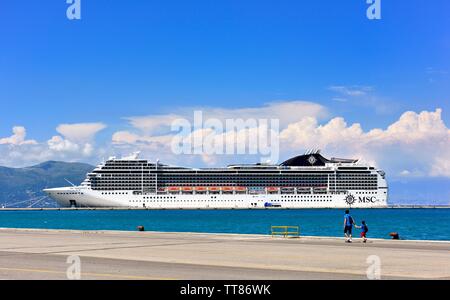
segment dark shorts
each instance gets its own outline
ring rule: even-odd
[[[344,234],[349,233],[347,234],[352,234],[352,226],[345,226],[344,230]]]

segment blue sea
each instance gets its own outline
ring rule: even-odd
[[[143,225],[146,231],[229,233],[256,234],[269,234],[271,225],[293,225],[300,226],[301,234],[311,236],[334,236],[339,237],[343,235],[343,210],[325,209],[310,209],[306,210],[79,210],[47,211],[0,211],[0,227],[17,228],[72,229],[81,230],[123,230],[134,231],[138,225]],[[420,240],[445,240],[450,241],[450,209],[356,209],[350,212],[358,225],[364,219],[369,227],[368,237],[389,239],[389,233],[394,231],[399,233],[401,239]],[[358,236],[360,230],[354,229]]]

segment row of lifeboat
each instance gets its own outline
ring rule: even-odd
[[[158,191],[163,192],[194,192],[192,191],[199,192],[221,192],[219,191],[226,192],[247,192],[248,188],[240,186],[212,186],[208,187],[202,186],[172,186],[168,187],[159,188]],[[284,192],[294,191],[296,187],[266,187],[266,192],[273,193],[281,191]],[[312,188],[310,187],[298,187],[297,190],[303,190],[301,189],[309,190]],[[314,189],[326,189],[326,187],[314,187]]]
[[[237,191],[244,192],[248,191],[246,187],[232,186],[217,187],[213,186],[214,187],[194,186],[181,186],[183,187],[175,186],[170,186],[172,187],[164,188],[160,188],[159,191],[180,192],[178,191],[186,192],[190,192],[194,191],[199,192],[204,192],[208,191],[213,192],[219,192],[221,191],[230,192]]]

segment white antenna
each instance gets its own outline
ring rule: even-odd
[[[76,187],[76,185],[75,185],[67,179],[65,178],[63,179],[66,181],[74,187]]]

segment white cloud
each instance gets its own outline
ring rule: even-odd
[[[434,158],[432,163],[430,175],[433,176],[439,176],[450,177],[450,143],[447,137],[447,148],[440,152],[438,157]]]
[[[367,162],[383,167],[393,176],[445,176],[450,177],[450,161],[449,157],[450,149],[450,134],[441,117],[441,108],[434,111],[425,111],[418,113],[410,111],[403,113],[398,120],[386,128],[375,128],[364,132],[360,123],[348,124],[343,117],[336,117],[324,123],[320,120],[327,115],[327,111],[324,107],[314,105],[309,102],[296,102],[292,103],[274,103],[258,108],[238,109],[234,110],[217,108],[209,108],[203,111],[204,120],[212,117],[222,120],[226,119],[276,117],[280,117],[280,149],[282,158],[287,158],[292,155],[296,155],[309,148],[322,148],[324,155],[360,158]],[[152,116],[133,118],[132,126],[136,126],[135,130],[116,132],[113,136],[113,143],[123,149],[131,149],[137,147],[152,156],[156,153],[160,156],[174,159],[171,153],[170,145],[174,137],[174,133],[167,132],[161,135],[154,134],[144,131],[163,126],[169,126],[175,115],[167,115],[167,118],[158,117],[153,120]],[[238,144],[242,144],[249,135],[253,136],[258,134],[257,128],[241,130],[234,136],[228,132],[220,133],[212,133],[212,139],[226,142],[231,139],[236,140]],[[226,157],[208,154],[198,156],[201,162],[210,165],[222,165]],[[211,135],[210,131],[198,130],[185,137],[191,141],[194,135],[201,136]],[[182,164],[186,162],[186,158],[176,157],[177,163]],[[367,92],[371,90],[367,87],[362,90]],[[164,120],[169,123],[165,125]],[[245,160],[243,156],[239,159]]]
[[[273,119],[279,120],[281,126],[286,126],[290,123],[300,120],[306,116],[313,116],[318,119],[322,119],[328,116],[328,110],[322,105],[310,102],[302,101],[291,101],[289,102],[274,102],[266,104],[261,107],[255,107],[231,109],[207,107],[208,108],[180,108],[174,109],[174,113],[165,115],[156,115],[132,117],[126,118],[134,128],[133,130],[118,131],[113,134],[112,139],[113,145],[123,153],[126,149],[130,151],[138,149],[142,151],[144,156],[147,152],[152,157],[156,156],[169,158],[172,162],[174,155],[171,146],[174,140],[175,132],[171,131],[171,125],[174,120],[183,119],[189,122],[193,126],[194,111],[201,111],[203,122],[213,119],[218,120],[224,126],[223,131],[213,132],[209,129],[204,130],[193,127],[191,132],[183,137],[183,141],[192,141],[197,137],[208,137],[213,141],[214,145],[222,143],[225,145],[226,141],[235,140],[237,145],[241,145],[246,142],[249,136],[258,135],[263,142],[264,136],[259,133],[261,126],[260,120],[264,119],[269,121]],[[248,120],[254,120],[256,125],[249,128],[237,125],[237,132],[235,136],[232,131],[227,132],[226,124],[228,120],[236,120],[241,119],[244,123]],[[219,159],[213,157],[213,155],[208,154],[202,156],[201,163],[212,164],[219,163]],[[183,155],[183,158],[177,157],[180,164],[185,163],[187,155]],[[194,144],[191,146],[195,149],[200,148]],[[224,154],[226,149],[222,148]]]
[[[143,136],[127,131],[118,131],[113,134],[112,139],[112,143],[115,145],[123,145],[127,144],[134,145],[148,145],[146,146],[152,145],[152,148],[159,147],[165,147],[170,150],[170,144],[173,137],[172,135],[153,136],[141,135]]]
[[[281,149],[288,149],[292,152],[297,149],[322,148],[326,152],[352,156],[356,155],[391,170],[393,174],[409,175],[402,171],[412,167],[416,170],[411,174],[425,174],[429,176],[450,176],[450,161],[448,153],[450,152],[450,131],[444,123],[441,117],[441,108],[433,112],[425,111],[420,113],[406,112],[395,122],[386,129],[376,128],[364,133],[359,123],[348,125],[342,117],[334,118],[324,125],[319,124],[315,118],[306,118],[296,123],[290,125],[280,133]]]
[[[33,164],[48,160],[62,160],[73,161],[82,160],[92,157],[96,152],[93,145],[96,133],[106,127],[101,123],[81,123],[77,124],[63,124],[57,127],[57,131],[63,135],[55,135],[45,142],[38,142],[34,140],[26,140],[26,128],[19,126],[13,127],[13,136],[0,139],[0,165],[16,167]]]
[[[55,130],[64,136],[53,136],[47,143],[49,150],[64,156],[70,155],[77,155],[81,157],[88,157],[92,155],[94,151],[93,144],[92,145],[95,135],[106,127],[106,125],[102,123],[76,123],[74,124],[61,124]]]
[[[364,96],[366,95],[373,90],[373,88],[368,86],[330,86],[329,89],[330,90],[341,94],[347,96],[355,97]]]
[[[59,133],[69,140],[75,142],[86,142],[92,140],[95,135],[100,131],[107,127],[102,123],[76,123],[74,124],[63,124],[59,125],[56,129],[58,133]]]
[[[9,137],[3,138],[0,139],[0,145],[4,144],[17,145],[36,144],[38,143],[34,140],[26,140],[26,130],[24,127],[20,126],[16,126],[12,128],[13,134],[13,135]]]
[[[198,108],[192,107],[176,108],[172,110],[176,113],[161,115],[138,116],[125,118],[135,128],[141,131],[147,135],[165,134],[170,132],[170,126],[174,120],[181,119],[185,119],[192,122],[194,116],[193,111],[201,111],[204,120],[213,118],[221,121],[225,124],[225,120],[230,119],[279,119],[281,126],[286,126],[291,123],[299,120],[306,116],[313,116],[321,120],[329,115],[328,110],[323,106],[316,103],[304,101],[281,101],[268,103],[260,107],[237,108],[233,109],[208,107]]]
[[[58,152],[75,152],[79,151],[79,145],[64,138],[60,136],[53,136],[47,143],[50,150],[52,150]]]
[[[168,114],[164,115],[143,116],[124,118],[129,121],[132,126],[141,130],[144,132],[149,133],[159,132],[162,130],[167,130],[172,122],[177,119],[182,118],[182,115],[172,114]]]

